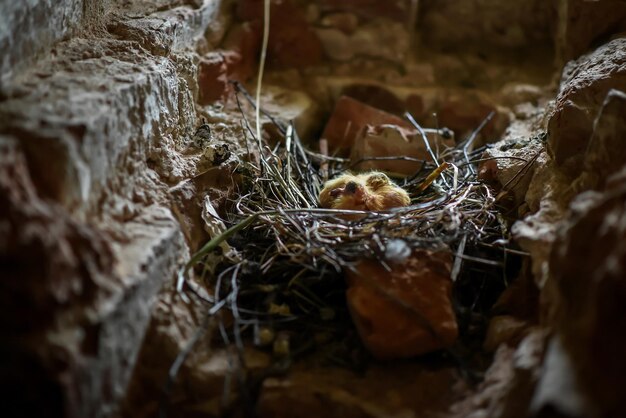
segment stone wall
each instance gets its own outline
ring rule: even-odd
[[[192,250],[208,238],[201,219],[208,198],[220,203],[235,188],[237,159],[244,154],[243,131],[228,79],[253,80],[260,43],[260,1],[178,0],[32,0],[0,4],[0,189],[0,330],[0,389],[9,401],[8,416],[151,416],[172,361],[192,336],[202,314],[174,293],[176,271]],[[497,114],[481,140],[505,139],[505,146],[494,148],[493,155],[503,156],[512,144],[531,143],[527,148],[513,147],[517,159],[543,148],[539,133],[547,128],[549,152],[540,153],[528,176],[514,192],[525,218],[513,227],[514,236],[531,257],[529,286],[541,289],[541,326],[557,330],[560,339],[549,342],[543,329],[529,334],[517,349],[501,345],[488,375],[476,395],[457,402],[451,412],[465,417],[468,410],[482,416],[522,416],[522,411],[573,408],[558,403],[559,392],[541,391],[555,374],[562,378],[564,359],[575,358],[578,379],[603,380],[593,363],[594,356],[617,356],[625,344],[610,332],[624,325],[617,316],[623,300],[623,252],[619,244],[623,234],[623,176],[615,175],[624,164],[623,148],[624,76],[624,39],[609,40],[625,27],[624,2],[563,0],[550,2],[454,1],[395,2],[325,0],[321,2],[274,2],[274,35],[270,39],[270,68],[264,100],[272,113],[289,112],[304,136],[314,137],[338,96],[347,93],[393,114],[410,107],[417,117],[429,121],[434,111],[463,138],[493,109]],[[288,392],[277,379],[261,392],[261,409],[270,417],[286,398],[294,408],[310,401],[310,413],[317,416],[329,404],[339,414],[346,406],[357,416],[386,416],[391,410],[402,414],[416,392],[426,406],[431,371],[410,371],[402,397],[373,384],[381,404],[374,405],[367,387],[346,396],[362,379],[349,375],[338,388],[315,379],[315,394],[309,389],[310,375],[305,369]],[[180,372],[186,384],[177,396],[211,400],[219,398],[229,366],[226,353],[216,352],[207,357],[198,356]],[[600,411],[615,415],[619,408],[619,390],[597,389],[619,386],[623,362],[605,362],[603,368],[616,367],[603,385],[587,388]],[[521,166],[497,163],[494,181],[505,184]],[[212,128],[208,146],[193,148],[203,117]],[[573,243],[594,233],[611,248],[586,248]],[[554,63],[565,68],[557,93],[549,83]],[[449,388],[457,377],[448,370],[436,376],[437,388]],[[398,370],[379,368],[369,378],[382,383]],[[544,48],[550,59],[530,62],[525,53]],[[504,57],[504,64],[477,53],[483,48]],[[587,256],[593,258],[594,265],[567,264]],[[437,402],[442,409],[451,402],[443,392]],[[583,320],[588,311],[597,319],[590,325]],[[601,233],[605,213],[610,233]],[[591,189],[595,192],[572,200],[577,193]],[[583,415],[590,410],[574,405],[575,412]],[[216,149],[229,152],[217,162]],[[320,392],[329,403],[315,403]],[[263,356],[248,363],[266,364]],[[615,300],[603,305],[608,292]],[[557,221],[567,226],[557,234]],[[417,48],[418,61],[410,60]]]
[[[219,2],[207,0],[188,5],[173,1],[151,5],[154,10],[132,2],[6,2],[2,15],[11,30],[1,32],[3,48],[11,53],[3,55],[3,99],[0,105],[0,124],[2,151],[2,287],[4,335],[2,385],[11,400],[9,411],[16,416],[111,416],[124,393],[150,316],[151,307],[164,282],[172,279],[187,247],[179,225],[170,208],[169,183],[181,180],[186,165],[171,163],[171,154],[196,128],[196,44],[210,26],[218,29]],[[150,160],[172,169],[152,170]],[[48,392],[49,396],[35,403],[31,397]]]

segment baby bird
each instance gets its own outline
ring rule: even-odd
[[[374,171],[372,172],[355,175],[348,173],[326,182],[319,196],[320,206],[324,208],[371,211],[377,211],[410,205],[410,198],[407,192],[393,183],[384,173]],[[344,215],[344,219],[358,219],[362,217],[358,215]]]

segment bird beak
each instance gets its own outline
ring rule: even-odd
[[[345,192],[349,194],[354,194],[357,192],[358,186],[356,182],[351,181],[347,183],[345,187]]]

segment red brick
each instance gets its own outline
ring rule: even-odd
[[[224,100],[232,93],[233,89],[228,80],[235,80],[244,81],[240,75],[241,69],[241,55],[233,51],[220,51],[206,54],[200,58],[198,73],[199,99],[199,104],[209,104],[219,100]]]
[[[354,144],[356,139],[367,125],[380,125],[389,124],[412,130],[413,128],[408,122],[401,118],[368,105],[346,96],[343,96],[338,99],[333,112],[325,127],[322,137],[328,141],[330,153],[333,154],[337,151],[340,156],[347,156]]]
[[[322,0],[318,2],[320,7],[324,12],[335,12],[340,11],[353,13],[360,16],[371,18],[387,18],[398,21],[405,22],[409,20],[410,4],[410,0],[393,0],[389,1],[373,0]]]
[[[402,358],[411,357],[451,346],[457,338],[458,328],[451,301],[452,282],[450,278],[451,258],[449,253],[417,250],[402,264],[389,263],[392,271],[387,271],[379,261],[371,260],[363,260],[357,266],[355,271],[346,270],[346,276],[349,286],[347,293],[347,302],[358,331],[364,344],[373,355],[380,359]]]
[[[316,34],[310,27],[301,11],[291,2],[287,0],[279,1],[273,0],[270,7],[270,30],[268,42],[267,61],[268,65],[277,68],[303,68],[320,63],[322,56],[322,46]],[[238,18],[249,23],[251,28],[255,33],[257,42],[255,50],[254,59],[258,60],[258,53],[261,43],[263,27],[263,0],[239,0],[237,11]],[[250,58],[244,56],[244,60]]]

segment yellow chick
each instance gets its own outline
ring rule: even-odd
[[[410,205],[410,198],[407,192],[395,184],[382,172],[372,172],[355,175],[347,173],[326,182],[319,196],[320,206],[324,208],[371,211],[377,211]],[[362,216],[346,215],[345,219],[357,219]]]

